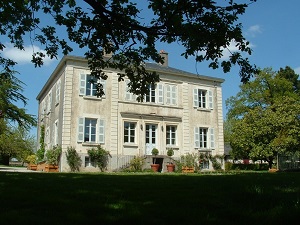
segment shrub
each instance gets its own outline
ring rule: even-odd
[[[268,170],[268,164],[235,164],[227,162],[225,164],[225,170],[252,170],[256,171],[263,170]]]
[[[218,155],[212,156],[210,154],[209,159],[212,163],[213,169],[216,170],[221,170],[222,168],[223,161],[223,157],[220,155]]]
[[[25,159],[26,163],[31,164],[36,164],[37,157],[35,156],[37,155],[32,154],[34,155],[31,155],[27,156],[26,161]]]
[[[46,153],[46,158],[47,158],[46,162],[50,165],[52,165],[57,166],[59,163],[60,156],[62,151],[61,147],[53,147],[53,149],[52,150],[48,150]]]
[[[174,155],[174,150],[171,148],[170,147],[167,151],[167,156],[171,157],[172,156]]]
[[[71,172],[78,172],[81,165],[82,161],[79,155],[74,147],[68,147],[67,149],[66,156],[67,162],[71,170]]]
[[[144,158],[139,156],[135,156],[133,157],[135,158],[131,159],[130,164],[130,170],[132,171],[139,172],[137,171],[142,171],[142,169],[144,162]]]
[[[88,154],[91,158],[92,161],[96,161],[95,162],[101,171],[102,172],[104,172],[107,168],[109,158],[108,158],[110,155],[109,151],[103,149],[101,145],[100,145],[96,147],[98,148],[93,148],[88,150]]]
[[[195,167],[195,163],[196,163],[197,156],[194,154],[187,153],[186,155],[181,155],[180,159],[180,163],[182,163],[182,166],[191,167]]]
[[[229,162],[225,162],[225,171],[229,171],[233,169],[232,168],[233,163]]]

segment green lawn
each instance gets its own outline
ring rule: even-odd
[[[80,174],[58,173],[32,173],[0,172],[0,220],[6,224],[73,224],[126,224],[206,224],[220,224],[224,225],[235,224],[274,224],[299,224],[300,218],[300,173],[252,173],[199,175],[195,174],[184,175],[180,174]]]

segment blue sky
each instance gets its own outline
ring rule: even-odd
[[[275,71],[282,67],[289,66],[294,69],[300,75],[300,13],[300,0],[290,0],[286,1],[278,0],[259,0],[249,6],[245,14],[240,17],[240,21],[243,25],[243,31],[245,36],[250,42],[253,52],[249,58],[251,63],[255,64],[260,68],[272,67]],[[55,68],[59,61],[47,59],[44,66],[40,68],[36,68],[30,63],[32,51],[38,51],[40,47],[34,46],[34,50],[29,42],[25,50],[21,52],[14,49],[9,45],[2,54],[16,60],[19,64],[14,68],[20,73],[19,77],[26,85],[23,93],[28,99],[28,103],[25,108],[29,114],[37,115],[38,109],[38,102],[35,100],[37,95]],[[169,66],[187,71],[204,75],[217,77],[225,79],[223,86],[223,103],[224,117],[226,114],[225,100],[231,96],[235,96],[239,90],[240,80],[238,73],[238,67],[232,68],[231,72],[224,74],[221,69],[215,70],[208,68],[207,63],[196,63],[192,58],[186,59],[180,56],[183,48],[176,44],[171,45],[159,44],[158,50],[164,49],[169,55]],[[72,55],[80,55],[80,52],[73,52]],[[32,134],[36,134],[36,129],[32,129]]]

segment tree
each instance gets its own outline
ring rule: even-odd
[[[25,106],[27,102],[27,98],[22,94],[24,82],[23,84],[15,75],[16,71],[12,71],[8,68],[6,68],[7,71],[0,73],[0,112],[1,110],[0,116],[0,120],[4,120],[13,122],[17,122],[19,126],[21,126],[28,130],[32,126],[36,126],[36,120],[34,116],[26,113],[26,109],[18,107],[15,103],[21,102]],[[1,130],[0,133],[1,135]]]
[[[231,121],[231,130],[230,141],[232,148],[232,153],[234,157],[243,158],[261,159],[266,160],[271,168],[274,158],[279,154],[286,154],[290,152],[298,151],[300,144],[300,96],[292,81],[285,75],[295,75],[294,71],[291,71],[289,67],[285,69],[280,69],[279,72],[275,72],[270,69],[265,69],[255,76],[254,80],[246,84],[241,85],[241,90],[236,96],[229,99],[225,102],[228,108],[228,117]]]
[[[2,120],[0,123],[0,158],[2,159],[2,163],[6,165],[10,164],[9,163],[9,159],[12,157],[16,157],[19,160],[23,162],[24,162],[29,155],[33,154],[34,149],[35,147],[35,143],[34,138],[30,135],[28,131],[22,127],[18,126],[19,127],[14,127],[10,126]]]
[[[47,55],[51,58],[57,57],[60,49],[64,55],[69,53],[73,50],[71,42],[76,46],[85,50],[85,57],[87,58],[91,74],[97,78],[107,79],[107,74],[103,73],[103,69],[109,67],[119,70],[119,81],[123,80],[126,75],[130,80],[128,84],[130,91],[138,96],[138,100],[142,100],[144,95],[148,90],[149,85],[159,81],[159,75],[145,69],[144,62],[150,60],[161,63],[165,60],[158,52],[155,45],[159,42],[168,43],[179,43],[185,48],[181,55],[185,57],[195,56],[196,62],[209,61],[212,68],[222,67],[225,72],[229,72],[231,67],[236,64],[240,66],[240,75],[243,82],[248,81],[252,74],[257,72],[256,68],[250,64],[248,58],[243,58],[242,53],[251,54],[251,50],[242,33],[242,26],[238,21],[240,15],[244,14],[247,7],[257,0],[243,0],[247,3],[236,3],[232,0],[219,3],[209,0],[196,1],[192,0],[171,0],[167,1],[157,0],[143,1],[143,3],[126,0],[85,0],[81,3],[71,0],[52,1],[46,0],[26,0],[22,1],[14,0],[7,3],[0,3],[0,31],[17,49],[24,49],[24,41],[26,34],[32,42],[44,45],[46,53],[40,52],[34,52],[32,61],[37,66],[43,65],[43,58]],[[224,50],[233,42],[240,52],[233,52],[228,60],[220,61]],[[0,56],[1,65],[11,66],[15,63]],[[51,18],[55,26],[42,26],[46,22],[41,20],[39,14],[44,14],[48,25]],[[102,85],[98,84],[98,97],[103,94]],[[7,46],[0,42],[0,52]],[[60,27],[66,29],[68,38],[62,31]]]

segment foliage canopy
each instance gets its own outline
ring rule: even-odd
[[[226,104],[228,108],[228,119],[231,125],[230,141],[232,148],[232,153],[234,157],[242,158],[263,159],[269,162],[270,168],[274,158],[279,154],[288,154],[292,152],[299,151],[300,143],[300,98],[298,82],[298,76],[289,66],[276,72],[269,68],[263,70],[249,83],[241,85],[241,90],[237,95],[227,100]]]
[[[239,16],[245,13],[246,7],[257,0],[244,0],[244,3],[237,3],[232,0],[221,2],[207,0],[197,1],[191,0],[171,1],[153,0],[141,2],[125,0],[100,0],[96,1],[88,0],[79,3],[74,0],[51,1],[47,0],[29,0],[21,1],[15,0],[8,3],[0,2],[0,29],[1,35],[9,39],[13,46],[19,49],[24,49],[24,39],[29,37],[31,42],[43,46],[46,52],[34,52],[32,61],[37,66],[42,66],[44,57],[56,58],[60,51],[64,54],[72,53],[74,46],[84,49],[92,75],[98,78],[106,79],[107,75],[103,73],[103,69],[109,67],[119,70],[119,82],[126,76],[131,80],[128,85],[130,91],[138,96],[139,101],[148,90],[149,85],[159,81],[159,76],[154,72],[146,71],[144,62],[150,60],[159,63],[163,63],[163,57],[157,52],[156,43],[177,43],[185,47],[181,55],[185,57],[194,56],[197,62],[208,61],[210,67],[215,68],[223,67],[224,72],[229,72],[232,65],[239,65],[241,80],[246,81],[257,71],[241,53],[251,54],[251,50],[242,33],[242,25],[238,22]],[[232,52],[229,60],[220,60],[225,49],[233,42],[240,52]],[[0,62],[5,70],[16,63],[0,55]],[[102,87],[99,83],[97,95],[103,95]],[[4,43],[0,41],[0,53],[6,47]],[[61,27],[67,31],[67,35],[62,31]],[[44,21],[39,17],[42,13]]]

